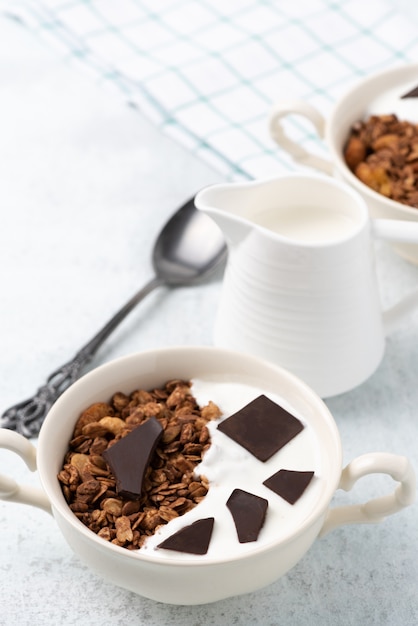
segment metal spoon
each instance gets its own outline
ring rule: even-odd
[[[195,209],[194,198],[184,204],[169,220],[162,229],[155,243],[152,255],[152,260],[155,276],[122,307],[92,339],[76,354],[74,358],[52,373],[45,384],[39,388],[35,396],[9,408],[1,417],[0,426],[17,431],[28,437],[36,436],[49,409],[58,397],[74,382],[81,376],[83,368],[89,363],[99,348],[111,333],[142,299],[157,287],[163,285],[171,286],[192,285],[204,279],[225,261],[227,252],[223,234],[216,224],[207,216]]]

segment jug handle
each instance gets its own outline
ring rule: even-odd
[[[49,500],[44,491],[40,488],[20,484],[10,477],[0,474],[0,500],[4,500],[34,506],[52,514],[51,506]],[[0,449],[6,449],[15,453],[20,456],[31,471],[36,471],[37,467],[36,458],[36,448],[22,435],[7,429],[0,429]]]
[[[415,243],[418,244],[418,222],[403,220],[399,220],[375,218],[371,220],[372,232],[373,236],[391,242]],[[414,290],[405,296],[402,300],[383,312],[383,322],[385,335],[389,335],[398,323],[403,318],[418,306],[418,290]]]
[[[325,119],[316,108],[300,100],[283,100],[277,102],[272,109],[269,120],[269,127],[270,135],[275,142],[288,152],[295,162],[302,165],[308,166],[325,173],[331,175],[333,174],[333,166],[331,161],[322,158],[305,149],[299,144],[288,137],[283,128],[281,120],[289,115],[299,115],[304,117],[312,123],[319,137],[323,140],[325,129]]]
[[[320,538],[338,527],[346,524],[367,523],[377,523],[382,521],[387,517],[412,504],[415,498],[416,482],[414,471],[408,459],[405,457],[387,453],[370,453],[358,457],[349,463],[342,472],[338,488],[348,491],[352,489],[356,482],[366,475],[379,473],[388,474],[399,484],[391,494],[373,499],[361,504],[336,507],[329,510],[319,534]]]

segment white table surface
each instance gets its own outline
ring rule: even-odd
[[[219,181],[222,177],[158,131],[136,111],[124,106],[119,96],[100,87],[74,69],[60,66],[49,52],[32,42],[13,23],[0,23],[0,410],[32,394],[52,370],[68,360],[152,273],[150,258],[152,242],[160,227],[178,205],[204,185]],[[52,517],[43,512],[22,505],[0,502],[0,625],[165,625],[199,626],[229,624],[296,625],[388,625],[411,626],[418,623],[418,541],[416,505],[389,518],[379,525],[343,527],[317,542],[293,570],[269,587],[248,595],[203,606],[187,607],[159,604],[107,584],[81,564],[64,541]],[[415,376],[418,368],[418,312],[410,315],[388,339],[385,356],[378,370],[367,382],[353,391],[327,401],[341,432],[345,462],[368,451],[388,451],[408,456],[418,469],[418,386]],[[176,344],[209,344],[221,281],[219,277],[206,285],[169,291],[162,288],[138,307],[108,341],[91,366],[134,351]],[[386,245],[376,245],[377,267],[384,305],[390,304],[417,284],[418,268],[402,260]],[[333,504],[353,502],[379,495],[393,488],[392,482],[376,476],[361,480],[352,494],[337,493]],[[21,460],[4,450],[0,454],[0,471],[32,485],[38,483],[36,474],[30,474]]]

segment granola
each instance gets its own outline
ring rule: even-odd
[[[65,498],[70,508],[81,522],[103,539],[131,550],[141,548],[148,537],[162,525],[192,509],[206,496],[209,486],[204,476],[195,476],[194,471],[211,443],[207,422],[220,417],[220,409],[212,402],[200,408],[191,392],[191,381],[173,380],[167,382],[162,388],[149,391],[138,389],[127,395],[120,392],[115,393],[109,402],[98,402],[87,408],[78,419],[58,478]],[[145,474],[142,495],[136,500],[123,497],[116,491],[116,481],[102,455],[108,448],[151,417],[155,417],[165,429]]]
[[[394,113],[389,115],[372,115],[366,120],[356,122],[352,127],[344,151],[344,158],[348,166],[362,182],[384,196],[418,209],[418,124],[400,120]]]

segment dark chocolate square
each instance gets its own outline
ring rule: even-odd
[[[147,421],[133,429],[130,433],[123,437],[103,453],[103,457],[108,464],[116,480],[116,488],[118,493],[122,496],[131,499],[139,499],[141,495],[143,482],[145,473],[155,451],[157,445],[163,433],[163,429],[161,425],[155,417],[151,417]]]
[[[299,499],[304,492],[314,476],[314,471],[301,471],[281,469],[262,483],[292,505]]]
[[[401,98],[402,99],[413,98],[417,98],[418,96],[418,86],[408,92],[402,95]]]
[[[202,555],[207,553],[214,525],[214,517],[198,520],[176,532],[156,547],[181,552]]]
[[[220,423],[218,429],[242,446],[262,462],[266,461],[297,435],[304,427],[301,422],[282,407],[263,395],[260,396]]]
[[[264,523],[268,506],[268,501],[264,498],[240,489],[234,489],[226,504],[232,515],[235,525],[238,537],[240,543],[244,543],[256,541]]]

